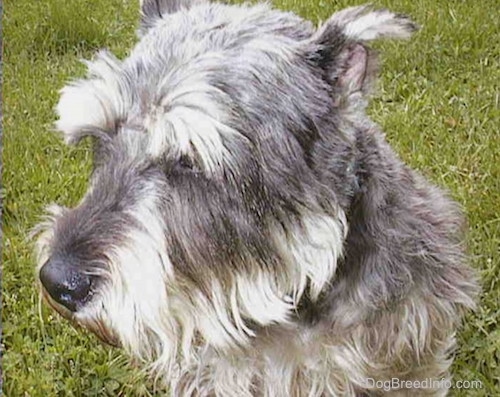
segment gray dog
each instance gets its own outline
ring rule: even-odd
[[[39,230],[38,257],[41,290],[48,303],[63,316],[93,332],[105,342],[124,348],[164,382],[175,396],[284,397],[294,396],[445,395],[455,331],[465,310],[474,306],[477,285],[472,271],[464,262],[461,239],[461,216],[455,205],[438,189],[401,163],[380,131],[366,116],[367,95],[376,75],[376,56],[365,42],[384,37],[407,38],[416,27],[406,16],[359,6],[336,13],[317,29],[294,14],[275,10],[266,4],[236,6],[177,0],[143,0],[138,43],[124,61],[102,51],[88,65],[88,77],[64,87],[58,106],[58,126],[69,143],[90,135],[94,142],[94,167],[87,194],[74,210],[55,206]],[[384,391],[376,386],[395,378],[402,383]],[[416,380],[424,386],[412,388]]]

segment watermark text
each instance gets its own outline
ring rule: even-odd
[[[380,389],[386,391],[405,389],[482,389],[483,385],[480,380],[458,380],[454,381],[444,378],[439,379],[431,378],[426,378],[422,380],[405,380],[397,378],[393,378],[386,380],[376,380],[372,378],[366,378],[366,386],[371,389]]]

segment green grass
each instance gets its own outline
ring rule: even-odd
[[[30,396],[137,396],[160,395],[118,351],[100,345],[93,336],[75,330],[39,302],[35,281],[32,242],[27,241],[28,230],[36,224],[46,205],[52,202],[74,206],[85,190],[90,161],[87,145],[68,149],[51,129],[58,91],[71,76],[83,75],[80,58],[89,58],[98,48],[107,47],[122,57],[134,41],[137,13],[137,2],[129,0],[4,0],[4,144],[3,197],[3,348],[4,392],[7,397]],[[455,379],[482,380],[483,390],[452,392],[457,396],[494,396],[500,389],[500,156],[499,124],[500,34],[498,27],[498,2],[494,0],[473,1],[387,0],[373,3],[410,14],[423,29],[409,42],[387,42],[376,44],[384,59],[379,93],[375,97],[370,111],[374,119],[382,125],[390,141],[405,161],[451,192],[464,207],[470,224],[469,242],[472,264],[481,272],[483,291],[478,311],[468,316],[458,336],[459,345],[453,369]],[[292,10],[314,21],[326,19],[335,10],[360,1],[280,0],[277,7]]]

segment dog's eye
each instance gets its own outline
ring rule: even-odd
[[[189,173],[193,168],[193,162],[186,156],[182,156],[177,158],[172,158],[166,157],[159,159],[156,165],[164,172],[168,174],[175,173]]]
[[[185,170],[193,170],[194,168],[194,163],[192,159],[189,156],[185,155],[181,155],[177,164],[178,167]]]
[[[196,174],[201,173],[201,168],[197,163],[195,159],[190,156],[186,155],[181,155],[180,157],[174,160],[168,161],[166,162],[165,167],[166,171],[175,173],[180,174]]]

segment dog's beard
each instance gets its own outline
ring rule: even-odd
[[[259,265],[258,261],[246,265],[247,272],[229,271],[224,278],[216,278],[213,273],[203,271],[204,263],[197,264],[204,277],[211,277],[201,287],[177,273],[167,254],[165,228],[154,191],[150,191],[128,214],[136,221],[121,243],[107,247],[107,261],[99,276],[100,284],[91,301],[74,313],[53,301],[42,288],[43,296],[55,310],[72,322],[91,331],[108,344],[122,347],[154,370],[169,374],[179,362],[188,362],[198,357],[201,346],[209,345],[217,349],[228,350],[247,347],[257,328],[288,323],[293,319],[298,303],[305,292],[314,300],[333,277],[347,229],[344,214],[339,210],[338,217],[304,215],[299,223],[285,231],[281,224],[261,233],[268,233],[284,263],[276,272]],[[40,267],[47,259],[57,215],[43,225],[44,231],[38,242]],[[251,262],[252,258],[247,253],[240,256]]]

